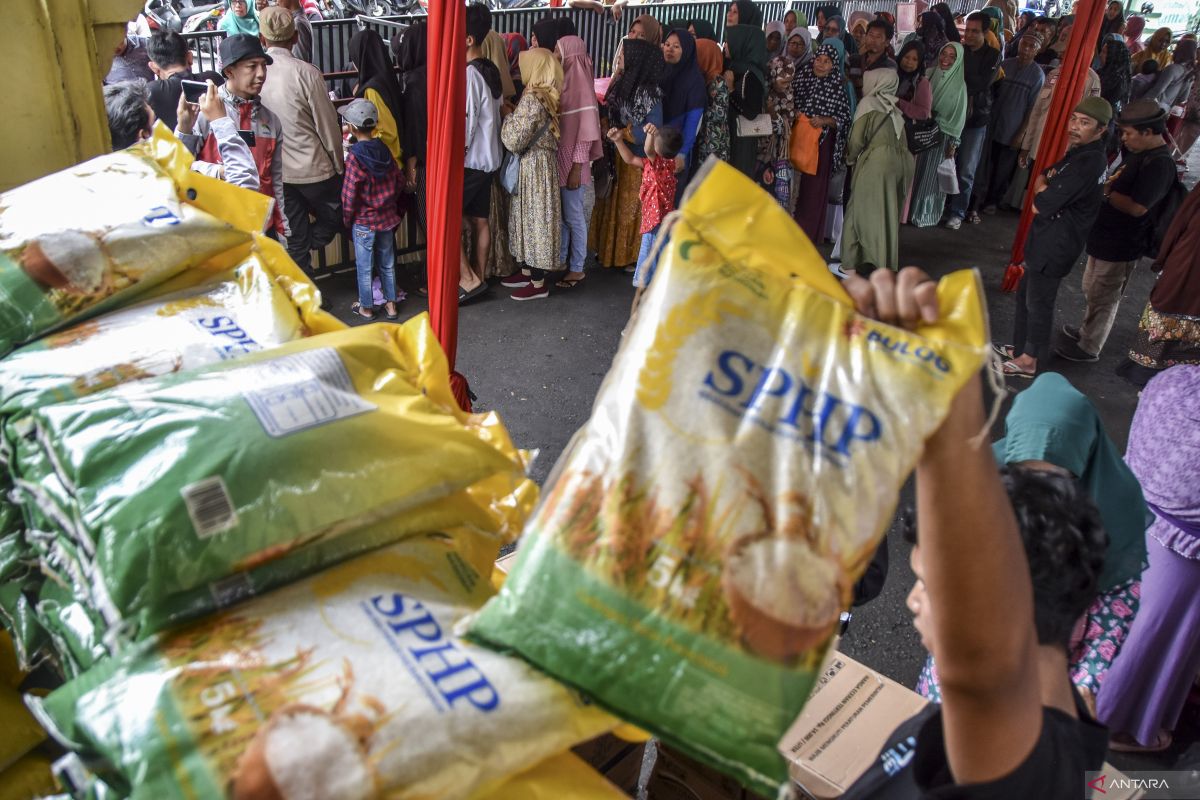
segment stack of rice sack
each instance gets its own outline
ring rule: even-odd
[[[70,754],[58,764],[59,779],[76,797],[486,797],[507,783],[573,782],[606,797],[607,788],[563,752],[615,726],[616,720],[523,662],[464,642],[453,627],[492,595],[491,568],[501,545],[516,538],[536,497],[527,462],[494,414],[468,415],[452,399],[446,362],[426,318],[348,329],[321,311],[318,293],[277,244],[259,236],[267,199],[193,174],[183,149],[162,130],[146,144],[81,165],[0,196],[0,398],[0,454],[7,483],[0,509],[0,608],[24,667],[46,662],[70,680],[44,699],[27,695],[26,704]]]

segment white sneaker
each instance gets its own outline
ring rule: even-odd
[[[952,216],[947,219],[945,226],[946,228],[952,230],[960,230],[963,220],[956,216]]]
[[[830,262],[827,266],[830,272],[836,276],[843,279],[850,277],[850,273],[846,272],[842,267],[841,262]]]

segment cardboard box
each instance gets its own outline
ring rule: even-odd
[[[922,709],[928,702],[918,694],[840,653],[832,653],[802,714],[780,741],[780,751],[788,761],[790,775],[802,791],[818,800],[838,797],[871,766],[889,736],[899,725]]]
[[[635,743],[624,740],[612,734],[606,734],[572,748],[573,752],[629,797],[636,796],[646,744],[641,742]]]

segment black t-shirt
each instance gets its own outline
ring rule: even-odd
[[[1064,158],[1045,171],[1048,183],[1047,188],[1035,197],[1034,203],[1039,213],[1034,217],[1025,250],[1026,268],[1050,277],[1066,277],[1083,251],[1088,231],[1092,228],[1099,210],[1102,192],[1099,182],[1104,173],[1107,161],[1103,141],[1095,141],[1068,151]]]
[[[1080,699],[1075,695],[1077,720],[1057,709],[1044,707],[1042,731],[1030,755],[1008,775],[987,783],[958,786],[954,784],[946,758],[940,705],[931,704],[898,727],[888,739],[872,766],[843,796],[842,800],[910,800],[917,797],[944,800],[1065,800],[1085,797],[1084,772],[1102,769],[1108,746],[1108,730],[1092,718]]]
[[[223,78],[216,72],[204,72],[197,74],[189,72],[180,72],[171,75],[164,79],[157,79],[147,84],[148,103],[158,119],[162,120],[167,127],[173,131],[177,124],[177,108],[182,89],[181,80],[192,80],[201,82],[212,80],[218,86],[223,85]]]
[[[1087,255],[1106,261],[1122,262],[1137,260],[1147,248],[1154,225],[1156,207],[1171,187],[1176,177],[1176,167],[1169,148],[1164,146],[1129,155],[1120,167],[1112,185],[1112,191],[1125,195],[1149,210],[1143,217],[1134,217],[1116,209],[1107,201],[1103,203],[1087,242]]]

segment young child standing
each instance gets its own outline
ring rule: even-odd
[[[683,137],[679,130],[666,126],[659,128],[649,123],[644,126],[645,138],[644,147],[645,157],[635,156],[625,141],[623,129],[611,128],[606,135],[615,145],[626,163],[643,171],[639,194],[641,202],[641,227],[642,239],[633,280],[634,287],[646,288],[652,279],[656,263],[647,263],[660,224],[663,218],[673,210],[677,184],[674,158],[683,146]]]
[[[401,222],[405,180],[387,145],[377,137],[378,112],[373,102],[360,98],[354,100],[339,111],[354,142],[346,155],[342,200],[344,225],[352,230],[357,268],[358,300],[351,309],[366,319],[374,319],[372,272],[376,269],[380,276],[386,317],[393,320],[398,317],[396,301],[394,232]]]

